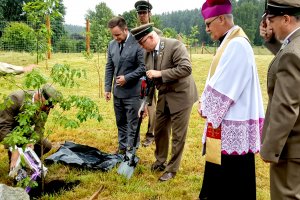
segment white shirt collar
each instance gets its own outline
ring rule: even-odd
[[[284,39],[282,43],[287,45],[290,41],[289,40],[290,36],[298,30],[300,29],[300,27],[297,28],[293,31]]]
[[[124,40],[124,45],[126,43],[129,37],[130,33],[129,30],[125,41]]]
[[[155,51],[159,52],[160,42],[160,37],[158,41],[158,42],[154,50],[157,50]]]

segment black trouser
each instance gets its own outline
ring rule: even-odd
[[[256,200],[256,190],[255,167],[255,161],[253,153],[249,153],[244,155],[221,155],[221,161],[222,165],[218,165],[210,162],[206,162],[205,169],[202,186],[199,197],[202,200]]]

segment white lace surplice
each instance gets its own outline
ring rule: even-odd
[[[236,154],[241,155],[250,152],[257,153],[260,149],[260,140],[264,117],[264,112],[262,99],[258,76],[253,53],[251,46],[245,38],[238,37],[231,40],[223,53],[216,70],[213,76],[208,80],[201,98],[202,103],[201,106],[202,114],[207,117],[207,123],[210,122],[215,129],[221,125],[221,144],[222,154]],[[204,143],[206,139],[206,126],[205,128],[203,138]]]

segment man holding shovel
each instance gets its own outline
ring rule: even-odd
[[[147,132],[146,132],[144,141],[142,143],[143,146],[146,147],[150,145],[154,142],[154,138],[155,118],[155,114],[156,110],[157,98],[155,92],[154,92],[151,105],[149,101],[148,110],[148,126]],[[134,7],[135,7],[140,25],[150,23],[151,15],[152,17],[151,11],[153,7],[152,6],[148,1],[142,0],[140,0],[135,3]],[[154,27],[153,26],[154,31],[160,36],[164,35],[163,34],[162,31]]]
[[[164,171],[163,175],[158,179],[161,181],[167,181],[174,178],[179,168],[186,137],[190,114],[193,104],[197,101],[198,97],[196,86],[191,74],[192,68],[188,53],[183,43],[178,40],[160,37],[158,35],[153,29],[152,23],[143,25],[131,30],[131,32],[139,43],[146,51],[145,57],[146,73],[147,77],[153,81],[155,86],[158,91],[158,101],[156,111],[155,130],[154,132],[156,148],[155,153],[156,161],[152,164],[151,169],[154,171]],[[166,165],[171,130],[172,128],[172,150],[171,157],[168,163]]]

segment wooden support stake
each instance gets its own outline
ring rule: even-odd
[[[91,196],[89,200],[97,200],[100,193],[104,190],[104,186],[102,186],[104,185],[100,186],[100,188]]]
[[[90,54],[90,24],[89,19],[86,19],[86,51],[89,56]]]
[[[50,20],[50,16],[48,15],[46,15],[46,21],[47,33],[48,43],[47,54],[47,58],[50,59],[51,57],[51,33]]]

